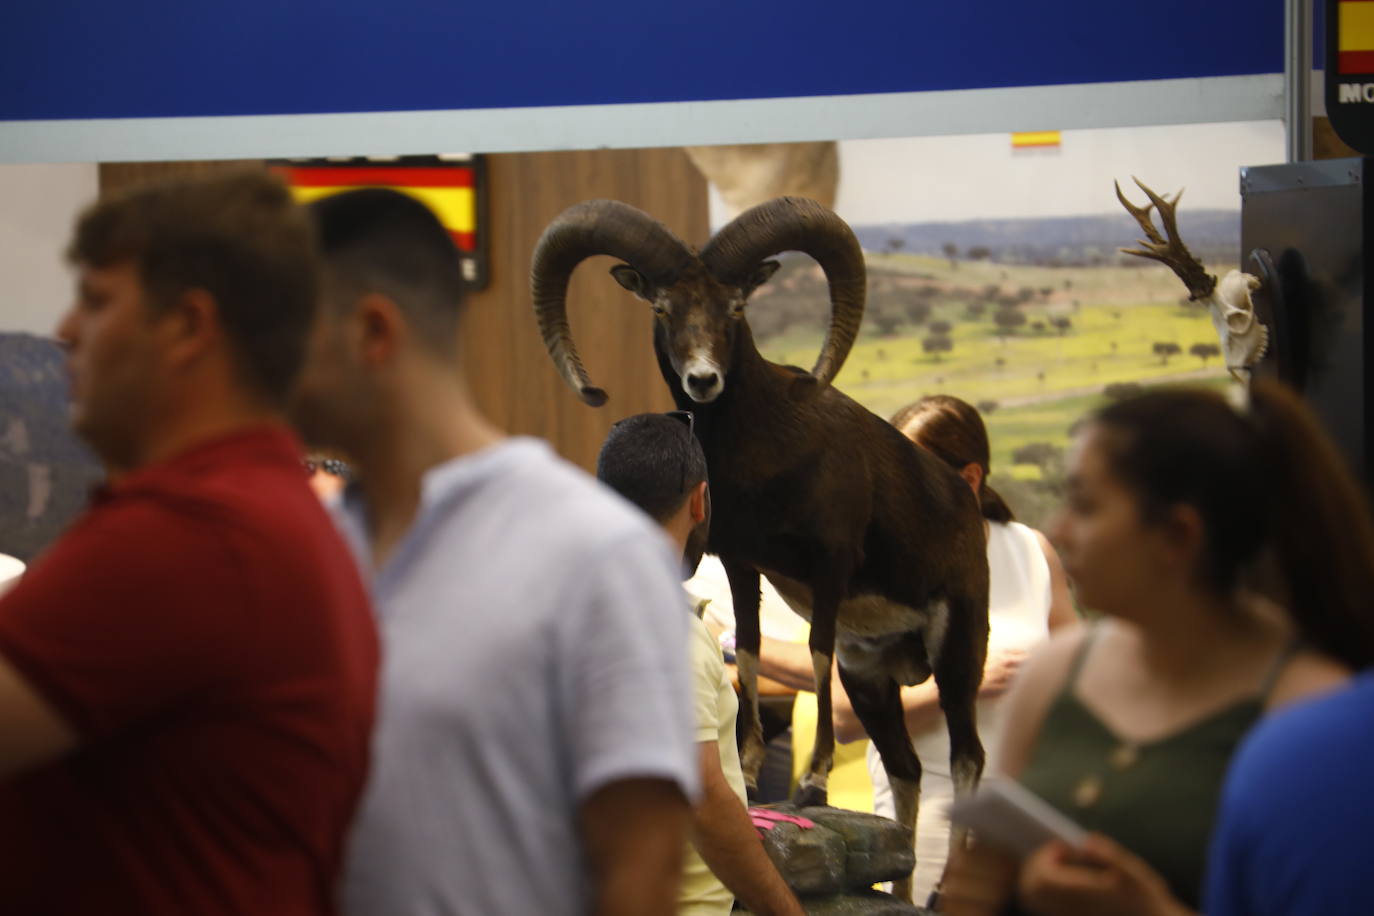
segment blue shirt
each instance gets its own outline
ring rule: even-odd
[[[1212,842],[1204,911],[1209,916],[1290,916],[1294,914],[1363,914],[1374,912],[1374,886],[1368,872],[1374,845],[1374,796],[1370,790],[1374,775],[1374,673],[1366,673],[1338,692],[1295,705],[1268,718],[1252,732],[1234,758],[1223,793],[1219,822]]]

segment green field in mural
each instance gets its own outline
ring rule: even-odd
[[[1206,310],[1183,300],[1183,287],[1168,269],[1145,263],[1076,267],[1007,264],[903,254],[869,254],[870,290],[862,332],[836,383],[846,393],[883,417],[926,393],[950,393],[979,406],[987,420],[993,448],[994,483],[1000,483],[1021,515],[1038,522],[1055,500],[1072,424],[1111,395],[1134,385],[1185,383],[1224,387],[1229,379],[1214,350],[1217,339]],[[824,278],[813,264],[790,260],[750,305],[750,319],[762,352],[772,361],[811,368],[823,334],[826,306]],[[1213,264],[1208,268],[1223,275],[1229,266]]]

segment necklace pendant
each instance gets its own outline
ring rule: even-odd
[[[1128,769],[1137,763],[1139,759],[1139,750],[1134,744],[1122,744],[1113,750],[1108,758],[1112,767],[1119,771]]]
[[[1096,774],[1090,774],[1081,779],[1075,789],[1073,795],[1074,803],[1081,808],[1087,808],[1096,804],[1101,797],[1103,786],[1102,779]]]

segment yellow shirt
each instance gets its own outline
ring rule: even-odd
[[[747,808],[747,798],[736,741],[737,698],[725,668],[721,650],[701,620],[694,616],[691,621],[691,666],[694,688],[694,707],[697,742],[715,742],[718,746],[722,771],[733,792]],[[728,916],[733,903],[733,895],[710,870],[693,846],[689,845],[686,855],[677,913],[693,916]]]

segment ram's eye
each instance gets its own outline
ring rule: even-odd
[[[662,317],[668,315],[669,311],[666,306],[658,303],[654,303],[650,306],[652,311],[655,316]]]
[[[737,319],[743,317],[745,310],[745,304],[742,302],[732,303],[730,307],[729,312],[730,317]]]

